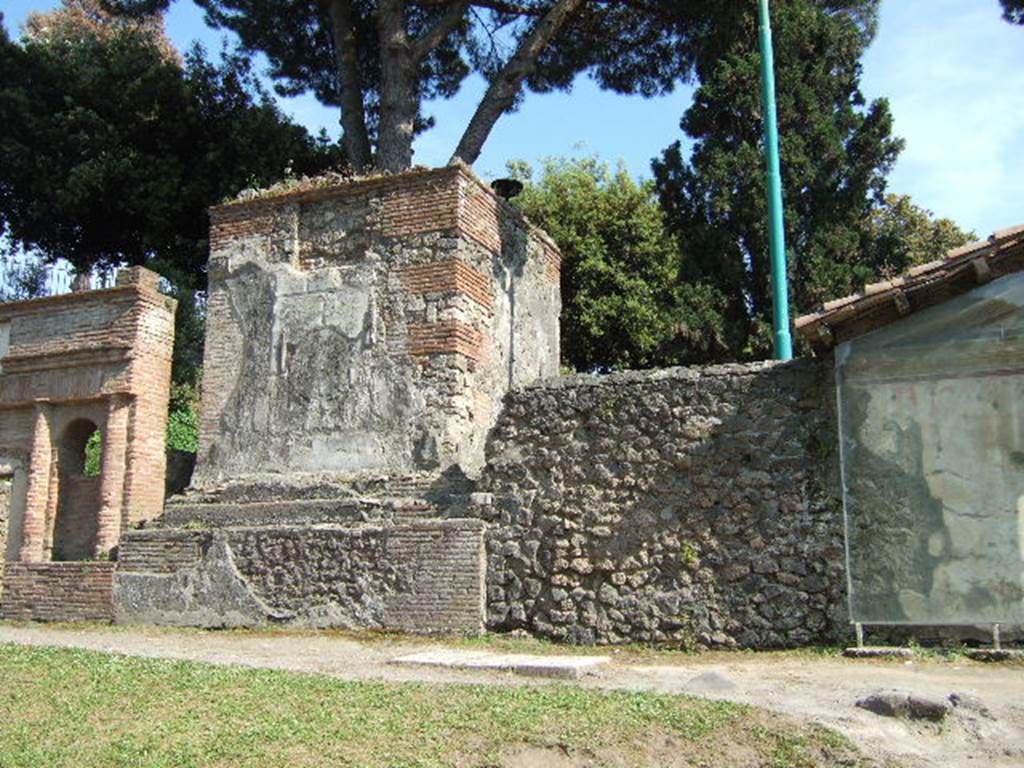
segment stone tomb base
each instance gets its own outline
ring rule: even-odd
[[[184,528],[131,531],[123,537],[113,592],[117,622],[142,623],[204,627],[242,627],[278,623],[302,627],[379,628],[421,632],[484,630],[485,575],[484,526],[479,520],[439,519],[395,523],[387,520],[337,525],[230,527],[202,530]]]

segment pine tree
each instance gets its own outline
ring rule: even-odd
[[[1003,16],[1009,23],[1024,25],[1024,0],[1000,0],[1003,10]]]
[[[871,242],[872,213],[884,200],[886,177],[903,144],[892,135],[892,117],[885,99],[867,103],[860,89],[861,57],[874,34],[878,0],[825,3],[812,0],[777,0],[772,3],[791,300],[798,313],[834,296],[850,293],[878,273],[886,258]],[[701,85],[680,125],[694,141],[692,158],[685,158],[679,142],[670,147],[653,164],[658,192],[671,228],[682,244],[682,281],[700,288],[705,304],[721,311],[720,329],[727,351],[694,350],[693,359],[764,356],[770,347],[771,308],[761,94],[756,5],[749,2],[724,10],[706,37],[696,64]]]
[[[695,40],[722,8],[746,3],[750,0],[620,0],[329,0],[196,0],[211,24],[236,32],[246,53],[265,53],[279,91],[288,94],[312,91],[323,104],[338,105],[345,149],[355,170],[403,171],[412,165],[414,136],[432,123],[424,109],[429,99],[453,97],[471,71],[484,76],[489,84],[455,147],[452,160],[473,164],[498,119],[516,108],[526,91],[569,90],[578,74],[586,73],[603,87],[622,93],[662,94],[691,75]],[[173,0],[102,0],[126,13],[150,14],[167,8]]]

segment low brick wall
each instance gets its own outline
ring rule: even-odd
[[[0,618],[11,620],[65,621],[109,621],[113,619],[112,592],[115,562],[59,562],[30,564],[9,562],[5,564],[3,579],[3,591],[0,597]]]
[[[210,535],[186,530],[157,530],[130,531],[123,536],[119,547],[118,566],[119,573],[172,574],[183,568],[196,566],[200,561]]]

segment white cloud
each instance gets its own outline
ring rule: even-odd
[[[907,140],[907,147],[890,179],[890,190],[911,194],[918,203],[953,219],[984,236],[1001,227],[1024,222],[1024,97],[1024,31],[1001,20],[998,3],[972,0],[884,0],[879,36],[865,60],[864,88],[869,97],[887,96],[892,103],[896,133]]]

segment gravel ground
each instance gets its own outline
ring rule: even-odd
[[[612,654],[613,661],[575,684],[590,687],[681,693],[747,703],[834,728],[851,738],[865,753],[879,759],[893,759],[907,768],[951,766],[1021,767],[1024,763],[1024,667],[1017,665],[987,665],[964,660],[850,660],[801,654],[709,653],[701,656]],[[80,648],[156,658],[168,658],[318,673],[350,680],[376,680],[509,685],[548,684],[544,681],[500,673],[400,666],[390,662],[398,656],[444,646],[443,640],[359,638],[335,633],[217,632],[146,627],[56,626],[0,623],[0,642]],[[854,706],[862,697],[885,688],[941,700],[956,692],[974,704],[958,707],[940,724],[882,717]]]

